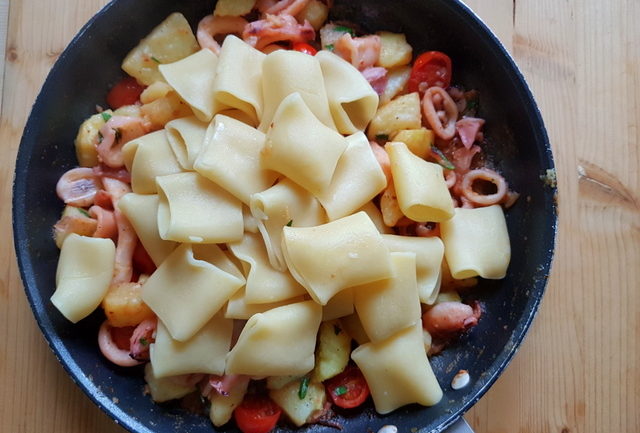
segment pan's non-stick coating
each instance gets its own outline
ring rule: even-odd
[[[552,257],[556,218],[554,190],[544,186],[539,177],[553,166],[548,140],[540,115],[525,82],[510,58],[484,25],[457,0],[433,0],[375,1],[337,0],[332,18],[356,23],[364,31],[390,30],[405,33],[416,53],[426,50],[441,50],[453,58],[453,82],[481,91],[480,116],[487,120],[485,132],[491,144],[486,148],[490,162],[504,174],[513,189],[521,193],[520,201],[507,214],[512,246],[512,262],[505,280],[484,282],[470,294],[484,303],[484,314],[478,326],[442,354],[432,359],[432,365],[445,393],[441,403],[431,408],[408,406],[385,416],[377,416],[370,405],[363,411],[339,412],[335,421],[343,425],[345,432],[361,433],[375,431],[385,424],[396,424],[401,432],[438,431],[451,423],[483,394],[505,367],[520,343],[533,317],[544,290]],[[19,151],[14,188],[14,234],[17,254],[26,291],[41,329],[62,364],[93,401],[129,430],[139,432],[211,432],[215,430],[207,418],[188,414],[171,405],[155,405],[143,392],[142,372],[139,368],[123,369],[111,365],[99,353],[96,337],[102,313],[96,313],[76,326],[65,320],[48,301],[53,291],[58,251],[51,238],[51,227],[59,216],[62,207],[54,192],[56,181],[62,173],[76,164],[73,141],[80,123],[95,110],[96,103],[106,107],[105,93],[122,75],[119,65],[128,51],[171,12],[182,11],[195,29],[198,19],[214,10],[211,0],[118,0],[111,3],[85,27],[61,56],[49,76],[30,116]],[[451,379],[459,369],[469,370],[471,385],[457,392],[450,388]],[[311,432],[336,432],[330,427],[315,425],[299,430]],[[232,425],[217,431],[237,431]],[[278,431],[295,430],[284,427]]]

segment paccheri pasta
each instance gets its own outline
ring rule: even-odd
[[[143,364],[151,399],[161,402],[200,393],[216,427],[234,421],[243,432],[267,433],[280,421],[300,426],[330,418],[332,404],[348,410],[359,406],[371,395],[376,410],[383,415],[411,402],[430,407],[444,395],[428,359],[480,320],[481,305],[463,303],[456,289],[476,285],[477,278],[504,279],[510,259],[510,244],[503,210],[517,199],[500,174],[481,164],[484,120],[477,117],[478,93],[451,85],[452,65],[448,55],[433,50],[415,57],[404,35],[386,32],[360,36],[350,27],[327,22],[329,1],[291,1],[219,0],[213,14],[202,19],[194,36],[182,14],[172,14],[135,47],[121,65],[129,75],[107,95],[111,109],[92,114],[81,127],[75,144],[80,166],[62,175],[56,191],[67,206],[55,227],[56,242],[61,251],[52,303],[74,324],[102,305],[106,318],[97,336],[100,349],[109,361],[124,367]]]

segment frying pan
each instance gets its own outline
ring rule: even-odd
[[[512,260],[506,279],[498,281],[484,281],[467,296],[482,301],[485,313],[476,327],[431,362],[445,393],[441,403],[431,408],[410,405],[385,416],[376,415],[371,405],[362,411],[338,413],[334,421],[343,425],[346,432],[374,432],[387,423],[396,425],[401,432],[438,432],[450,426],[483,395],[511,360],[529,327],[543,294],[552,260],[556,225],[555,189],[548,188],[539,178],[554,166],[548,138],[539,112],[527,84],[513,61],[496,38],[470,10],[458,0],[342,0],[336,0],[332,18],[353,21],[364,31],[386,30],[405,33],[415,52],[438,50],[448,53],[454,62],[453,82],[480,91],[480,116],[487,120],[486,129],[488,162],[503,173],[513,189],[522,194],[517,204],[506,213],[512,248]],[[51,237],[51,228],[59,216],[62,206],[55,194],[55,185],[60,175],[76,164],[73,141],[79,125],[99,104],[105,106],[105,93],[122,75],[119,65],[128,51],[155,26],[173,11],[181,11],[195,28],[199,19],[213,10],[213,2],[209,0],[117,0],[110,3],[85,26],[62,54],[50,73],[37,99],[24,131],[16,166],[13,202],[14,241],[24,286],[36,319],[52,350],[73,379],[99,407],[128,430],[141,433],[173,431],[210,433],[215,430],[206,417],[188,413],[172,404],[156,405],[143,392],[142,372],[139,368],[125,369],[111,365],[99,353],[96,337],[103,313],[97,312],[74,326],[65,320],[48,300],[53,292],[58,251]],[[461,368],[469,371],[472,383],[456,392],[450,388],[451,379]],[[298,430],[306,432],[336,432],[332,427],[314,425]],[[233,425],[216,430],[222,432],[237,431]],[[280,432],[295,431],[287,426],[278,428]]]

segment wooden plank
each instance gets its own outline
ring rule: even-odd
[[[8,26],[9,0],[0,0],[0,113],[2,113],[2,98],[4,77],[6,46]]]

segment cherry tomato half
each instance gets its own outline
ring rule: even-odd
[[[336,405],[342,408],[353,408],[359,406],[366,400],[370,393],[366,380],[359,369],[354,366],[348,366],[343,372],[325,382],[326,388],[331,398]]]
[[[144,247],[139,241],[133,253],[132,262],[135,270],[142,274],[150,275],[157,269],[153,261]]]
[[[274,428],[281,414],[281,408],[272,401],[269,397],[252,394],[247,394],[241,404],[234,410],[234,418],[240,430],[244,433],[267,433]]]
[[[135,79],[131,77],[125,77],[110,90],[107,96],[107,102],[112,109],[116,109],[126,105],[132,105],[138,101],[141,94],[145,87],[137,83]]]
[[[419,91],[422,95],[426,89],[433,86],[441,87],[445,89],[449,87],[451,82],[452,68],[451,59],[444,53],[437,51],[430,51],[424,53],[419,56],[414,63],[408,83],[408,88],[409,92],[414,92]]]
[[[317,51],[314,47],[307,43],[302,42],[298,42],[293,44],[293,50],[297,51],[314,56],[317,52]]]

